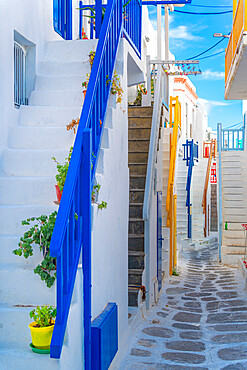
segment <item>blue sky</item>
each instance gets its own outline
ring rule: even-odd
[[[202,52],[213,45],[221,39],[219,38],[213,38],[214,32],[227,34],[231,31],[232,23],[232,13],[220,15],[191,15],[174,12],[170,12],[170,32],[169,34],[170,50],[175,56],[177,60],[188,59]],[[190,78],[196,87],[199,98],[204,100],[208,112],[209,122],[209,126],[215,129],[218,122],[222,122],[224,128],[242,121],[242,102],[237,100],[225,101],[224,96],[224,52],[215,57],[200,60],[200,68],[203,73],[201,76],[191,76]],[[199,13],[208,12],[218,12],[232,10],[232,0],[222,0],[218,1],[212,0],[192,0],[192,5],[186,5],[182,8],[174,8],[178,10]],[[224,51],[227,46],[228,39],[226,39],[213,49],[200,58],[219,52]],[[156,8],[153,6],[149,6],[150,17],[155,28],[156,28]],[[213,6],[216,8],[199,7],[194,5]],[[162,18],[162,25],[164,25],[164,18]]]

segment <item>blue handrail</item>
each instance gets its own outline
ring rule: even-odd
[[[186,203],[188,218],[188,238],[192,238],[192,218],[191,205],[192,207],[191,200],[191,184],[192,180],[193,168],[196,160],[197,163],[198,161],[198,142],[196,143],[195,144],[193,139],[191,140],[186,140],[186,144],[183,144],[184,150],[184,156],[183,160],[186,160],[186,164],[188,167],[186,190],[187,194]]]
[[[50,255],[57,258],[57,315],[50,350],[52,358],[60,358],[67,322],[78,265],[80,254],[82,248],[84,322],[84,346],[85,370],[91,369],[91,194],[93,186],[103,131],[108,99],[112,85],[106,81],[112,79],[118,48],[122,33],[123,20],[122,11],[122,0],[110,0],[107,6],[102,26],[84,104],[81,115],[77,134],[60,205],[50,245]]]
[[[142,30],[141,26],[142,12],[142,4],[141,0],[123,0],[123,37],[128,41],[135,51],[138,56],[141,57],[141,50]],[[82,38],[82,17],[84,16],[83,12],[85,11],[89,12],[91,9],[96,11],[95,24],[95,31],[92,20],[90,26],[90,39],[98,38],[99,33],[101,25],[100,21],[100,17],[97,18],[97,14],[102,14],[102,9],[107,6],[103,4],[100,12],[100,2],[96,1],[96,5],[85,5],[81,0],[79,3],[80,12],[79,10],[79,37]],[[93,14],[91,11],[91,17]],[[96,10],[98,6],[98,11]]]

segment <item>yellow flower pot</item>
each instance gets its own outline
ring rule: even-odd
[[[29,324],[30,332],[31,330],[32,343],[35,348],[42,349],[49,349],[53,332],[54,326],[54,322],[53,325],[46,327],[36,327],[36,322],[31,322],[33,323]]]

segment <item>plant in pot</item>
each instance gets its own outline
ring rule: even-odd
[[[87,77],[85,81],[83,82],[82,83],[82,87],[84,88],[83,92],[84,96],[84,100],[85,98],[87,89],[89,81],[90,75],[91,74],[87,73],[86,76]]]
[[[56,312],[56,308],[47,305],[39,306],[30,312],[30,318],[35,319],[29,326],[31,332],[32,344],[30,345],[32,349],[35,348],[41,350],[49,350],[55,322]]]
[[[22,256],[26,259],[32,256],[34,252],[33,248],[36,244],[40,251],[43,255],[43,259],[34,270],[34,273],[40,275],[41,280],[44,281],[49,289],[53,285],[56,278],[56,259],[50,256],[49,248],[52,235],[57,215],[57,211],[55,211],[48,216],[46,215],[42,215],[39,217],[33,217],[26,220],[22,221],[22,225],[27,225],[31,226],[29,230],[27,230],[21,238],[17,248],[13,252],[15,255]]]
[[[57,201],[56,201],[53,203],[59,204],[60,202],[64,186],[68,170],[71,157],[73,149],[71,146],[68,157],[66,158],[64,163],[59,163],[56,159],[55,157],[52,157],[57,166],[57,170],[58,172],[56,176],[55,176],[57,183],[57,185],[55,185],[57,197]],[[79,118],[78,121],[79,123]]]

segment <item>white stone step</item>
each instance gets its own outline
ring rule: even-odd
[[[0,204],[5,205],[38,205],[42,204],[47,205],[52,205],[53,201],[57,200],[56,196],[55,187],[56,182],[55,177],[27,177],[5,176],[0,178]]]
[[[241,194],[227,194],[229,195],[223,194],[223,197],[222,195],[223,200],[232,201],[239,201],[244,202],[244,196]]]
[[[51,76],[75,76],[79,75],[84,76],[86,72],[87,74],[89,70],[89,68],[88,63],[78,62],[80,61],[74,62],[65,62],[61,61],[55,62],[47,62],[43,61],[43,62],[38,63],[37,73],[38,75]]]
[[[224,207],[230,208],[245,209],[246,207],[244,203],[244,199],[240,200],[228,200],[227,198],[223,200],[223,203]]]
[[[234,240],[235,236],[237,238],[245,239],[245,230],[240,228],[233,230],[235,229],[231,229],[231,224],[228,225],[228,230],[225,230],[223,226],[222,235],[222,237],[227,239],[228,238],[233,238]]]
[[[69,149],[37,150],[6,149],[2,153],[2,167],[5,174],[12,176],[21,176],[25,177],[30,176],[54,176],[57,172],[55,163],[52,159],[53,155],[59,162],[64,162],[67,157],[69,153]]]
[[[59,62],[60,60],[67,61],[80,61],[81,63],[86,62],[90,59],[88,56],[91,50],[96,51],[97,44],[98,40],[96,38],[91,40],[65,40],[48,42],[46,45],[45,54],[45,61],[52,61]]]
[[[243,187],[226,187],[224,183],[222,191],[223,195],[223,197],[225,197],[229,195],[241,195],[242,197],[243,191]]]
[[[73,130],[67,131],[66,127],[33,127],[11,126],[9,132],[9,147],[19,149],[36,149],[40,150],[45,149],[60,149],[69,148],[74,145],[75,135]]]
[[[78,109],[79,110],[83,103],[84,99],[83,95],[82,90],[64,91],[53,90],[45,91],[41,90],[37,91],[33,91],[30,96],[29,103],[30,105],[39,106],[66,106],[77,107]]]
[[[235,167],[237,166],[231,167],[225,167],[225,165],[222,169],[222,174],[223,176],[231,174],[232,176],[233,174],[236,175],[241,176],[242,170],[242,168],[240,167]]]
[[[57,207],[54,203],[54,205],[28,205],[12,206],[8,206],[0,205],[0,233],[2,236],[11,235],[22,235],[28,227],[21,224],[21,221],[31,217],[38,217],[43,214],[50,215],[53,211],[57,209]]]
[[[222,174],[222,180],[224,181],[228,181],[226,182],[232,181],[234,183],[241,181],[241,176],[240,174],[228,173],[229,172]]]
[[[1,347],[0,352],[0,366],[1,370],[16,370],[14,369],[23,370],[33,370],[31,369],[40,370],[44,369],[49,370],[58,370],[62,369],[61,365],[60,360],[55,360],[50,358],[49,354],[42,355],[42,362],[40,359],[40,354],[33,353],[30,348],[28,344],[32,341],[29,338],[28,343],[23,343],[16,345],[5,345]],[[73,369],[77,369],[74,366]]]
[[[10,345],[12,344],[18,346],[18,342],[22,341],[28,345],[31,341],[30,330],[28,326],[32,321],[29,316],[29,312],[35,307],[13,307],[6,305],[0,304],[0,318],[1,322],[0,335],[0,348],[6,344]]]
[[[245,208],[246,207],[244,207],[240,209],[225,207],[224,210],[224,215],[229,215],[227,216],[235,215],[244,216],[246,215]]]
[[[75,119],[80,116],[81,111],[81,107],[56,107],[32,106],[20,106],[20,125],[25,126],[33,126],[56,127],[62,127],[66,129],[66,125],[71,122],[72,119]]]
[[[9,305],[22,304],[30,304],[35,305],[50,304],[55,305],[55,283],[51,288],[47,288],[46,284],[41,280],[39,275],[35,274],[32,268],[18,268],[14,266],[13,267],[7,266],[9,267],[0,266],[0,278],[1,282],[8,282],[8,284],[1,284],[1,303],[5,303]]]
[[[61,91],[68,90],[81,90],[82,88],[82,82],[87,80],[86,74],[86,70],[83,74],[76,76],[43,76],[45,75],[40,76],[40,75],[36,76],[35,90],[63,90]]]
[[[18,245],[20,241],[20,237],[23,236],[24,231],[23,233],[17,236],[18,235],[4,235],[6,236],[1,235],[0,238],[0,259],[1,265],[2,267],[7,266],[17,267],[22,268],[35,268],[40,262],[40,257],[41,253],[38,249],[38,246],[37,248],[33,248],[34,253],[33,256],[27,259],[23,258],[23,256],[18,256],[14,254],[13,253],[14,250],[18,248]]]

